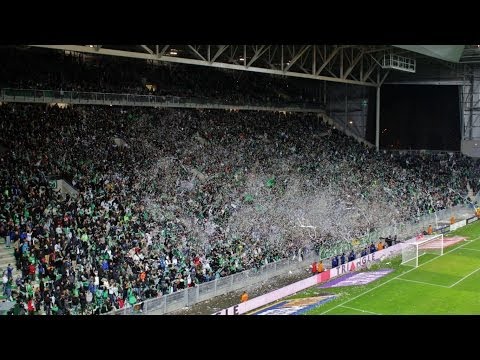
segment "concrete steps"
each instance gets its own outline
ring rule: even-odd
[[[471,199],[473,199],[475,195],[473,192],[473,191],[468,181],[467,183],[467,187],[468,197]]]
[[[13,244],[10,248],[6,248],[5,244],[1,242],[0,247],[0,269],[2,270],[2,274],[4,269],[5,271],[9,263],[12,267],[15,268],[15,259],[14,255]]]
[[[469,182],[467,182],[468,199],[473,203],[475,203],[477,199],[476,196],[476,195],[473,191],[473,190],[470,186]]]

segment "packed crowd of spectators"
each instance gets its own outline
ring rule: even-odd
[[[412,219],[435,208],[439,209],[463,202],[468,182],[475,192],[479,190],[479,167],[477,161],[455,154],[442,158],[432,155],[416,156],[377,152],[335,130],[312,114],[287,114],[268,112],[243,112],[216,110],[192,110],[79,106],[62,109],[46,105],[4,104],[0,108],[0,141],[8,150],[0,156],[0,237],[9,238],[14,248],[17,272],[7,274],[9,289],[15,288],[10,297],[16,301],[15,313],[77,314],[99,314],[134,304],[148,298],[169,293],[297,254],[306,247],[296,245],[302,233],[279,232],[274,246],[257,233],[256,219],[246,218],[247,228],[238,226],[236,214],[247,208],[257,213],[268,229],[282,226],[272,217],[262,215],[262,206],[282,199],[295,184],[306,196],[298,206],[307,206],[308,195],[332,187],[338,200],[365,201],[373,208],[379,202],[392,203],[397,211],[391,215],[399,221]],[[78,196],[61,197],[50,188],[48,180],[57,175],[71,179],[71,185],[78,190]],[[333,242],[343,241],[330,228],[327,235],[320,224],[310,247],[314,248],[326,238]],[[126,147],[114,142],[115,138],[125,141]]]
[[[44,49],[32,49],[24,50],[8,48],[0,48],[3,66],[0,70],[0,87],[8,88],[89,92],[123,93],[147,95],[169,96],[201,99],[232,104],[299,103],[320,103],[318,84],[312,80],[296,79],[238,71],[171,63],[150,64],[145,61],[107,56],[87,56],[69,55]]]

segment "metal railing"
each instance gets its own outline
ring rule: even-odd
[[[302,256],[302,262],[297,259],[283,259],[263,266],[258,269],[252,269],[220,278],[189,288],[180,290],[173,293],[146,300],[131,307],[115,310],[104,315],[117,315],[146,314],[155,311],[155,315],[167,314],[223,294],[242,289],[288,272],[289,271],[309,267],[312,262],[318,260],[318,255],[313,250]]]
[[[5,102],[53,103],[96,105],[150,106],[151,107],[180,107],[195,108],[199,107],[206,108],[249,110],[294,111],[323,112],[323,107],[319,104],[310,103],[272,102],[242,101],[233,99],[220,101],[208,98],[192,97],[165,96],[145,95],[122,93],[87,92],[54,90],[22,89],[2,88],[0,91],[0,101]]]
[[[459,150],[442,150],[420,149],[391,149],[386,148],[380,150],[384,152],[389,152],[403,154],[420,155],[424,154],[433,155],[448,155],[448,156],[461,153],[461,151]]]

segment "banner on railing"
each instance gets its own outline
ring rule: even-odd
[[[450,231],[453,231],[458,229],[466,225],[466,220],[462,220],[460,221],[450,225]]]
[[[377,260],[383,250],[381,251],[372,253],[347,263],[331,269],[330,273],[330,277],[332,278],[351,272],[358,270],[367,266],[367,264]]]
[[[439,232],[443,234],[448,233],[450,230],[450,225],[446,225],[446,226],[441,227],[437,229],[436,228],[436,232]]]
[[[381,261],[385,258],[390,256],[394,253],[401,251],[401,244],[397,244],[382,250],[377,251],[349,262],[345,264],[341,265],[330,270],[330,278],[333,278],[339,276],[367,267],[372,263],[377,261]]]
[[[317,284],[318,278],[317,274],[306,279],[297,282],[276,290],[264,295],[256,297],[252,299],[247,301],[230,307],[219,311],[212,315],[237,315],[244,314],[248,312],[274,302],[280,299],[293,294],[300,291]],[[325,271],[328,272],[329,270]]]
[[[472,217],[467,219],[466,223],[467,221],[467,225],[468,224],[472,223],[478,220],[479,219],[475,216]]]

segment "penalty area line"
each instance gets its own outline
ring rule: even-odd
[[[480,268],[479,268],[475,270],[465,276],[453,284],[448,287],[451,288],[467,278],[468,277],[472,275],[478,271],[480,270]]]
[[[446,288],[448,288],[451,286],[448,286],[436,284],[431,283],[427,282],[419,281],[415,280],[407,279],[400,277],[396,278],[396,280],[406,281],[416,283],[429,285],[434,286]]]
[[[353,310],[360,312],[365,313],[376,315],[381,315],[381,314],[369,311],[356,308],[344,305],[341,306],[341,307]]]

